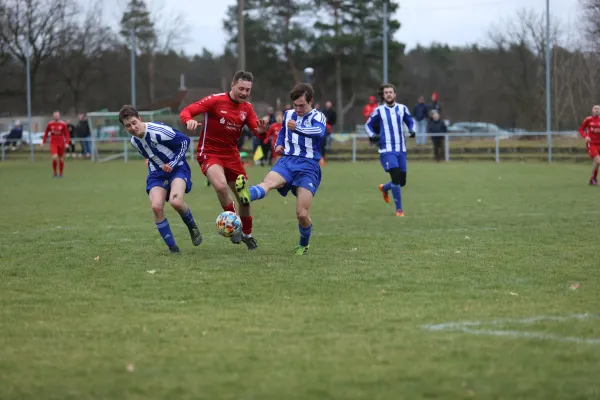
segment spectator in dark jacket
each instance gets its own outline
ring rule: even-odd
[[[91,145],[90,140],[91,136],[91,132],[88,120],[87,115],[83,113],[79,114],[79,122],[75,129],[75,137],[79,139],[81,144],[82,152],[81,154],[87,158],[91,158]]]
[[[332,101],[326,101],[325,108],[322,112],[326,118],[326,134],[325,138],[321,142],[320,153],[321,151],[321,157],[320,164],[323,165],[325,164],[325,157],[326,151],[330,148],[331,144],[331,134],[335,125],[337,121],[337,114],[332,105]]]
[[[432,101],[430,105],[429,106],[429,110],[430,118],[433,111],[436,111],[441,117],[442,111],[442,109],[440,104],[439,103],[438,95],[435,91],[432,95],[431,99]]]
[[[66,147],[66,157],[70,157],[74,158],[76,157],[75,148],[75,141],[73,140],[72,139],[77,137],[76,134],[75,130],[75,126],[72,124],[71,120],[66,120],[66,124],[69,131],[69,135],[71,139],[69,146],[68,144]]]
[[[428,107],[425,103],[424,97],[420,96],[416,105],[414,106],[412,116],[415,121],[415,129],[417,134],[416,141],[416,145],[426,144],[426,138],[428,118]]]
[[[433,146],[434,159],[438,162],[444,160],[444,136],[437,136],[435,135],[446,134],[447,132],[447,128],[443,120],[441,120],[438,112],[433,111],[431,115],[431,119],[428,125],[428,131],[431,135]]]
[[[11,146],[12,150],[14,151],[21,144],[23,135],[23,129],[19,120],[16,120],[14,126],[9,133],[5,138],[7,145]]]

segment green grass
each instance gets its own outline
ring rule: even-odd
[[[404,198],[406,218],[395,218],[392,207],[382,202],[376,186],[386,178],[378,163],[329,163],[323,170],[323,181],[312,208],[314,231],[308,257],[292,256],[298,237],[293,197],[282,198],[275,192],[253,206],[255,233],[261,247],[252,253],[215,235],[214,221],[220,210],[212,188],[207,188],[197,165],[193,165],[194,188],[187,198],[206,240],[195,248],[178,216],[170,207],[166,213],[183,254],[171,257],[154,226],[144,189],[145,169],[142,162],[93,164],[67,160],[65,179],[52,181],[48,158],[35,163],[13,162],[0,163],[0,399],[449,399],[588,399],[600,397],[598,373],[599,344],[582,343],[584,339],[600,339],[600,319],[518,323],[516,319],[547,315],[600,314],[600,262],[597,245],[600,189],[586,186],[590,166],[569,164],[411,163]],[[476,329],[498,329],[518,332],[512,336],[475,335],[458,330],[427,331],[423,325],[468,321],[489,322],[507,318],[501,325],[482,325]],[[250,182],[260,179],[267,169],[250,167]],[[547,338],[525,337],[523,332],[538,332]],[[560,341],[566,337],[578,338],[579,342]]]

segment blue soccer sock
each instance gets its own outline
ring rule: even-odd
[[[396,206],[396,210],[402,210],[402,209],[401,189],[400,185],[391,184],[391,188],[394,200]]]
[[[310,238],[312,229],[312,224],[308,227],[307,228],[303,227],[299,224],[298,226],[300,234],[300,238],[299,245],[305,247],[309,245]]]
[[[193,228],[196,224],[190,209],[189,207],[188,210],[185,214],[180,214],[183,221],[188,228]]]
[[[157,228],[161,236],[169,248],[173,247],[175,244],[175,240],[173,236],[167,219],[165,218],[162,222],[156,223]]]
[[[383,191],[387,192],[391,189],[392,185],[392,182],[390,181],[384,184],[382,190],[383,188]]]
[[[264,189],[260,186],[256,185],[249,188],[250,193],[251,197],[251,201],[253,201],[261,199],[265,197],[266,193]]]

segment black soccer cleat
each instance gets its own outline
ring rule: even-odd
[[[230,237],[230,239],[233,244],[240,244],[242,240],[242,235],[241,230]]]
[[[202,235],[197,225],[196,224],[191,228],[189,228],[189,231],[192,242],[194,246],[198,246],[202,243],[203,239]]]
[[[242,237],[242,240],[246,245],[248,249],[249,250],[253,250],[257,248],[258,248],[258,246],[257,242],[254,237],[250,236],[246,236],[248,237]]]
[[[179,248],[176,244],[174,245],[173,246],[169,248],[169,252],[172,254],[178,254],[180,253],[180,249]]]

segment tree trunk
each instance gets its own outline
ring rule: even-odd
[[[148,71],[149,93],[149,102],[150,104],[154,103],[155,97],[155,55],[153,51],[150,51],[148,61]]]

